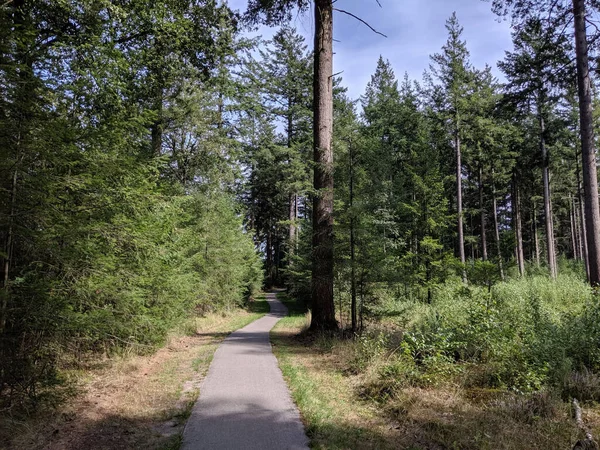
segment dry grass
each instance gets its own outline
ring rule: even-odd
[[[56,409],[40,411],[33,417],[0,417],[0,449],[38,449],[53,450],[84,449],[89,450],[112,449],[174,449],[179,447],[183,426],[198,395],[201,382],[206,373],[218,344],[229,333],[260,317],[263,313],[263,305],[257,305],[253,313],[242,310],[233,311],[226,315],[211,315],[196,319],[196,333],[189,336],[175,335],[170,338],[167,345],[150,356],[129,356],[94,362],[95,367],[72,374],[77,380],[77,394]]]
[[[307,320],[298,312],[294,317],[284,318],[272,333],[276,355],[298,405],[314,448],[323,449],[504,449],[509,450],[552,449],[571,449],[580,436],[572,418],[569,404],[546,392],[527,396],[496,390],[463,388],[458,381],[425,388],[407,385],[395,385],[386,396],[365,396],[365,389],[377,380],[377,360],[360,373],[347,369],[354,354],[354,342],[331,339],[316,339],[303,333]],[[596,437],[600,436],[600,408],[589,404],[584,407],[585,421]]]

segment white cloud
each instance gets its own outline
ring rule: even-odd
[[[335,42],[335,72],[343,71],[342,76],[352,98],[356,98],[362,94],[374,70],[379,54],[390,61],[399,79],[407,72],[410,78],[420,80],[424,70],[429,67],[430,55],[440,51],[447,38],[447,32],[444,25],[454,10],[464,30],[463,36],[467,43],[473,65],[482,68],[486,63],[495,68],[497,60],[504,58],[504,51],[512,48],[509,23],[499,20],[491,11],[491,3],[478,0],[380,0],[381,9],[375,0],[337,0],[335,7],[349,11],[366,21],[389,38],[384,38],[374,33],[355,19],[339,12],[335,16],[335,38],[341,42]],[[294,24],[300,33],[306,37],[308,42],[312,42],[313,20],[311,12],[302,17],[295,16]],[[244,0],[229,0],[231,8],[243,10],[248,2]],[[265,37],[272,35],[272,31],[263,29],[258,32]]]

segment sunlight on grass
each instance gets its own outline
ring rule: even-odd
[[[365,351],[363,342],[306,334],[307,318],[303,310],[285,298],[291,316],[281,320],[271,333],[275,353],[282,371],[302,416],[313,449],[417,449],[457,448],[524,450],[529,449],[569,449],[578,440],[578,431],[570,415],[569,405],[564,403],[551,392],[526,395],[506,391],[487,389],[467,389],[452,378],[427,386],[412,385],[409,378],[390,376],[390,354],[385,351],[378,352],[371,349],[369,359],[358,365]],[[595,406],[587,405],[585,409],[585,420],[596,434],[597,415]]]

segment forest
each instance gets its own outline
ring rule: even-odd
[[[600,375],[600,219],[596,149],[600,126],[599,69],[600,3],[594,0],[492,0],[488,13],[511,23],[513,46],[495,68],[474,66],[458,14],[446,19],[446,43],[432,56],[422,79],[412,79],[382,55],[371,55],[375,70],[359,98],[350,98],[343,74],[333,74],[334,13],[349,15],[342,3],[328,0],[250,0],[242,12],[216,0],[10,0],[0,3],[0,412],[19,415],[59,401],[73,371],[92,360],[126,353],[149,354],[164,345],[173,329],[191,318],[249,307],[264,289],[285,288],[290,311],[310,311],[298,329],[316,350],[341,357],[342,372],[361,377],[360,395],[397,420],[411,412],[400,403],[411,387],[433,391],[455,386],[473,395],[510,403],[519,421],[549,436],[550,420],[574,426],[566,412],[574,397],[593,411],[592,428],[599,429]],[[454,436],[422,448],[522,448],[500,445],[486,446]],[[293,16],[314,15],[314,46],[295,28]],[[250,32],[263,25],[276,27],[272,39],[255,38]],[[379,33],[377,25],[358,18],[364,33]],[[317,441],[325,438],[317,423],[309,432]],[[295,346],[285,339],[276,342],[290,352]],[[560,432],[572,447],[570,430]],[[293,363],[282,353],[282,367]]]

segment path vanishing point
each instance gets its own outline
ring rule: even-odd
[[[308,450],[308,442],[300,417],[271,348],[269,333],[275,324],[287,314],[287,309],[276,297],[275,293],[269,293],[266,298],[270,306],[270,313],[228,336],[216,351],[207,375],[201,386],[199,398],[184,429],[182,450]]]

